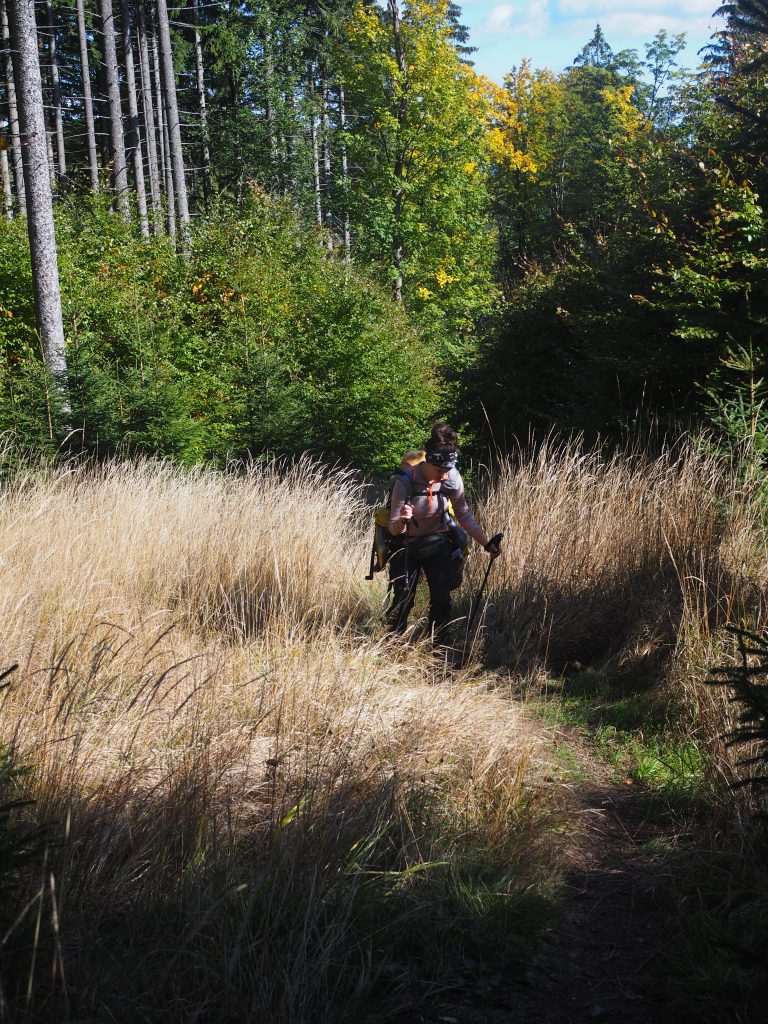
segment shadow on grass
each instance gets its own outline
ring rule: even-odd
[[[43,889],[24,920],[33,926],[8,931],[1,956],[3,1021],[172,1022],[190,1021],[353,1022],[405,1019],[449,991],[476,1005],[493,998],[501,979],[518,979],[524,972],[532,943],[552,913],[552,872],[541,852],[514,840],[534,809],[521,801],[509,823],[507,839],[492,850],[462,822],[442,815],[435,794],[388,779],[378,786],[348,778],[301,793],[290,807],[275,797],[266,821],[238,834],[227,830],[237,812],[234,807],[215,814],[195,799],[195,765],[190,765],[187,785],[136,800],[127,793],[100,797],[83,789],[69,794],[69,821],[51,827]],[[40,872],[30,870],[21,891],[33,896]]]

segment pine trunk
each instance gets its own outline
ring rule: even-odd
[[[14,181],[17,208],[21,214],[26,214],[26,201],[22,150],[19,126],[19,117],[14,76],[13,59],[11,50],[7,11],[5,0],[0,0],[0,16],[2,27],[2,42],[5,59],[5,70],[9,117],[9,130],[13,159]]]
[[[323,216],[320,171],[318,135],[317,117],[315,107],[315,92],[314,73],[311,73],[308,82],[309,97],[312,156],[313,162],[313,184],[315,204],[315,212],[317,224],[322,228],[323,224]]]
[[[342,135],[342,140],[340,149],[341,155],[343,205],[343,242],[345,259],[349,262],[351,251],[350,220],[349,209],[349,181],[347,148],[344,139],[346,127],[345,97],[343,84],[340,83],[338,92],[339,100],[339,125]]]
[[[402,140],[407,108],[406,96],[404,91],[406,78],[406,64],[400,29],[400,14],[397,0],[388,0],[392,23],[394,50],[400,78],[400,97],[396,116],[398,128],[395,149],[394,176],[396,183],[393,193],[393,229],[391,255],[394,272],[392,288],[394,300],[401,303],[403,282],[402,274],[403,252],[402,222],[405,187],[405,157]]]
[[[161,165],[166,202],[167,229],[170,237],[176,238],[176,224],[175,205],[173,193],[173,182],[168,137],[166,107],[160,67],[160,62],[156,40],[154,35],[151,39],[151,54],[153,65],[153,72],[155,87],[155,102],[157,113]]]
[[[155,106],[153,98],[149,49],[147,35],[146,17],[142,0],[137,0],[139,56],[146,141],[151,201],[153,213],[153,228],[156,235],[163,232],[161,189],[158,159],[157,136],[155,125]]]
[[[140,229],[143,237],[149,237],[149,233],[143,159],[141,144],[140,128],[132,40],[132,19],[128,0],[121,0],[121,24],[122,46],[125,64],[129,114],[128,131],[128,140],[131,160],[133,165]]]
[[[113,186],[115,190],[119,209],[125,219],[130,220],[131,215],[125,143],[124,136],[117,55],[116,51],[114,14],[111,0],[99,0],[103,35],[103,49],[109,116]]]
[[[160,60],[165,96],[167,132],[173,182],[173,187],[178,215],[179,231],[185,243],[188,236],[190,221],[181,134],[181,130],[176,91],[176,83],[170,34],[170,28],[166,0],[158,0],[156,4],[160,47]]]
[[[211,190],[209,130],[208,128],[202,45],[201,35],[199,29],[199,0],[193,0],[195,60],[202,149],[204,195],[207,200]]]
[[[107,94],[108,90],[106,70],[102,59],[97,59],[94,68],[97,90],[94,113],[96,118],[97,144],[99,149],[102,168],[111,168],[110,141],[110,129]]]
[[[61,182],[67,177],[67,170],[64,138],[60,78],[57,53],[56,30],[52,0],[46,0],[47,28],[49,44],[48,55],[50,63],[51,93],[54,116],[54,120],[56,144],[56,160],[58,176]]]
[[[333,234],[333,216],[331,208],[332,176],[330,140],[328,109],[328,89],[326,81],[321,79],[321,120],[323,167],[323,177],[322,186],[325,197],[325,222],[327,231],[326,246],[329,251],[333,251],[334,247]]]
[[[13,195],[12,191],[10,169],[7,149],[3,148],[0,151],[0,176],[2,179],[3,199],[4,213],[7,219],[12,220],[14,215],[13,206]]]
[[[26,142],[24,149],[27,221],[32,270],[32,278],[37,325],[46,364],[59,389],[62,408],[65,414],[69,412],[66,394],[67,382],[67,366],[58,270],[51,187],[49,177],[42,83],[38,53],[37,30],[33,0],[10,0],[11,35],[17,79],[16,84],[20,118],[20,129]]]
[[[90,69],[85,20],[84,0],[77,0],[77,20],[83,90],[83,99],[85,116],[90,178],[91,187],[95,192],[99,192],[99,173],[93,103],[90,76]]]

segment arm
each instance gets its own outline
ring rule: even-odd
[[[451,491],[450,495],[453,508],[459,523],[472,538],[485,549],[488,543],[488,538],[475,519],[468,505],[465,494],[463,481],[459,473],[455,472],[449,482]]]
[[[400,480],[396,480],[392,492],[388,529],[392,536],[400,536],[406,531],[407,523],[412,517],[412,509],[408,499],[408,492],[405,484]]]

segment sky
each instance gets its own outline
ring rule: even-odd
[[[644,44],[651,41],[660,29],[666,29],[669,35],[686,32],[687,44],[679,59],[682,66],[695,67],[699,62],[696,51],[707,43],[712,32],[722,26],[722,20],[710,17],[721,4],[716,0],[502,0],[459,0],[463,14],[462,20],[471,30],[470,42],[479,49],[472,57],[477,71],[501,84],[505,74],[525,57],[531,58],[534,67],[559,71],[569,64],[592,37],[596,23],[600,23],[607,41],[614,51],[633,47],[644,57]]]

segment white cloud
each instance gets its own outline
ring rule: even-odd
[[[690,36],[708,36],[712,30],[711,17],[718,4],[718,0],[509,0],[494,6],[473,29],[473,35],[484,40],[518,38],[537,39],[547,34],[589,39],[596,23],[600,23],[610,42],[616,37],[625,38],[633,36],[649,41],[662,27],[671,33],[685,32]]]
[[[688,17],[708,20],[720,5],[716,0],[556,0],[556,9],[562,20],[570,20],[569,16],[578,15],[601,23],[608,18],[619,18],[631,13],[658,13],[666,19],[680,19]]]
[[[493,8],[477,28],[478,33],[500,36],[539,36],[549,28],[549,0],[528,0],[527,2],[504,3]]]
[[[709,16],[692,17],[660,12],[646,12],[625,10],[594,18],[575,19],[568,27],[586,37],[590,35],[598,20],[609,41],[616,36],[636,36],[648,42],[661,29],[666,29],[669,33],[706,34],[709,24]]]

